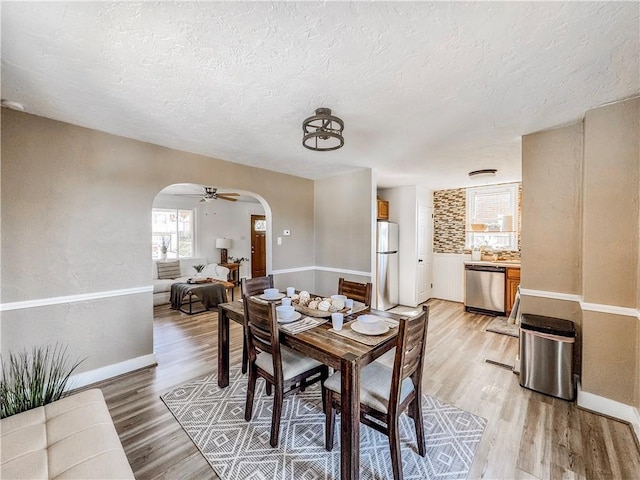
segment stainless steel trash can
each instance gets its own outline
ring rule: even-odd
[[[575,338],[575,328],[573,323],[568,320],[529,314],[522,314],[520,328],[520,385],[526,388],[572,402],[575,396],[575,390],[573,370],[573,357]]]

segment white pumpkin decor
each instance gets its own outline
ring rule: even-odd
[[[317,309],[321,311],[329,311],[330,307],[331,307],[331,303],[325,300],[323,300],[318,304]]]
[[[310,293],[307,291],[301,291],[299,294],[299,298],[302,302],[302,300],[306,300],[308,302],[310,299]]]

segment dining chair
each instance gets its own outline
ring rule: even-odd
[[[272,274],[263,277],[245,278],[241,278],[241,290],[242,296],[251,296],[255,295],[262,294],[265,289],[274,287],[274,279]]]
[[[379,362],[372,362],[363,368],[360,375],[360,422],[388,436],[390,445],[391,457],[394,479],[399,480],[403,478],[400,446],[399,417],[405,410],[414,421],[418,451],[423,458],[426,454],[422,405],[422,389],[421,384],[428,323],[428,306],[423,306],[423,311],[414,317],[401,319],[398,328],[394,362],[392,368]],[[323,403],[325,411],[325,448],[329,451],[333,449],[336,410],[340,408],[341,377],[338,370],[323,383]]]
[[[274,279],[272,274],[263,277],[245,278],[241,278],[241,295],[244,300],[244,296],[252,296],[262,294],[265,289],[274,287]],[[243,374],[247,372],[248,366],[248,351],[246,326],[243,329],[243,343],[242,366],[241,370]]]
[[[252,417],[255,390],[258,377],[263,378],[269,387],[273,387],[274,393],[272,412],[270,443],[272,447],[276,447],[278,443],[283,398],[319,381],[323,382],[328,376],[328,367],[322,363],[280,344],[275,302],[267,302],[251,297],[244,297],[244,304],[245,317],[247,324],[249,355],[249,370],[245,412],[245,420],[250,421]]]
[[[360,283],[351,281],[347,281],[343,278],[339,278],[338,287],[338,295],[344,295],[348,298],[361,302],[368,306],[371,306],[372,284],[370,283]]]

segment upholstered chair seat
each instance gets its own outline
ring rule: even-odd
[[[289,380],[317,367],[322,367],[321,363],[309,357],[299,353],[285,346],[281,346],[281,356],[283,379],[285,381]],[[264,352],[259,352],[256,357],[256,366],[266,372],[270,375],[274,376],[274,363],[271,354]]]
[[[382,363],[373,362],[362,369],[360,377],[361,386],[360,389],[360,403],[365,405],[379,412],[388,413],[389,396],[391,389],[391,383],[393,375],[393,370]],[[338,371],[325,380],[324,387],[337,393],[341,393],[341,378],[340,371]],[[410,378],[405,378],[402,382],[400,397],[401,404],[414,389],[413,384]]]

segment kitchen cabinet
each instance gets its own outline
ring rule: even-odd
[[[518,287],[520,283],[520,268],[506,268],[506,281],[505,304],[505,315],[509,315],[513,307],[515,300],[517,292]]]
[[[389,202],[384,200],[378,199],[377,200],[377,220],[383,220],[388,221],[389,219]]]

